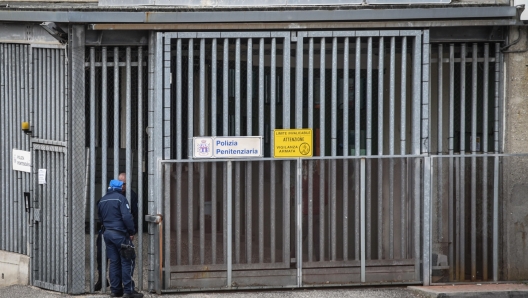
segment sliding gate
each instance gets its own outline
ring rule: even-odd
[[[420,154],[429,150],[425,141],[428,137],[428,31],[392,31],[381,31],[165,33],[157,55],[163,57],[163,141],[165,159],[160,165],[163,224],[159,278],[164,291],[182,291],[211,289],[324,286],[360,284],[404,284],[421,283],[421,232],[423,159]],[[193,136],[263,136],[264,158],[249,160],[192,160]],[[274,128],[312,128],[314,138],[313,159],[273,159]]]

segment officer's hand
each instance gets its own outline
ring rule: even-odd
[[[134,236],[132,236],[134,235],[130,236],[130,240],[133,241],[134,240]]]

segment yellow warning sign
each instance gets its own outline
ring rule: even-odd
[[[312,129],[274,129],[274,157],[313,157],[313,142]]]

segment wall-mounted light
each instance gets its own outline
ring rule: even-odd
[[[44,22],[39,25],[52,36],[60,42],[62,43],[66,43],[68,39],[68,36],[66,32],[59,27],[56,23],[52,22]]]
[[[23,132],[27,135],[29,135],[33,132],[30,129],[30,127],[29,122],[22,122],[22,123],[21,127]]]

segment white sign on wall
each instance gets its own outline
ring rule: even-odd
[[[262,137],[258,136],[244,136],[240,137],[193,137],[193,150],[192,154],[193,158],[236,158],[259,157],[263,157],[262,142]]]
[[[13,149],[12,153],[13,159],[13,170],[21,171],[26,172],[31,172],[31,153],[32,152]]]

